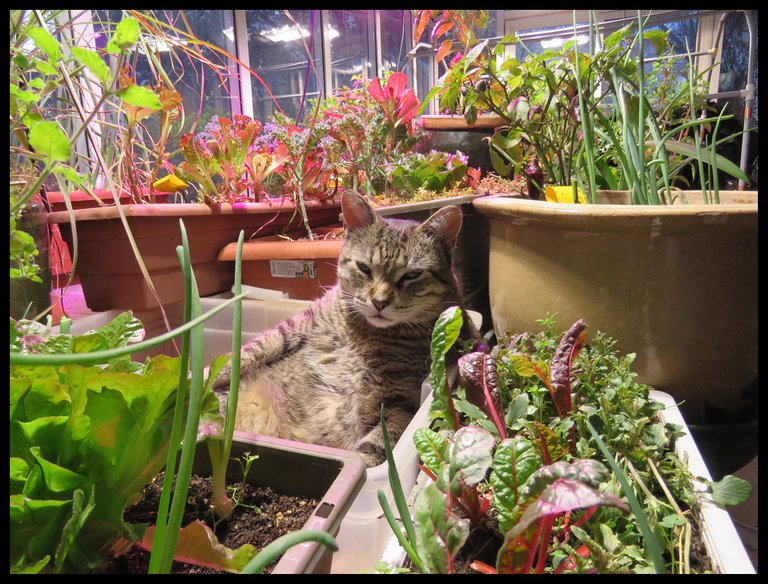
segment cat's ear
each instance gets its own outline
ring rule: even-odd
[[[344,222],[348,230],[353,231],[357,229],[371,225],[378,220],[377,216],[365,197],[354,190],[348,189],[342,193],[341,205]]]
[[[435,236],[445,244],[449,250],[453,248],[455,244],[462,225],[462,214],[460,208],[456,206],[450,206],[441,208],[422,223],[418,228]]]

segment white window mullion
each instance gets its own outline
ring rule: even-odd
[[[234,10],[234,21],[233,25],[235,38],[236,56],[243,65],[238,65],[239,72],[234,83],[238,85],[239,89],[239,104],[242,114],[254,118],[254,113],[251,75],[249,71],[250,65],[250,58],[248,44],[246,14],[246,10]]]
[[[95,48],[95,34],[92,23],[94,19],[92,11],[88,10],[81,11],[69,11],[72,24],[72,29],[64,27],[61,34],[72,34],[69,43],[91,49]],[[92,112],[103,95],[101,84],[87,68],[83,68],[80,72],[83,87],[87,87],[87,91],[81,91],[79,97],[81,105],[86,113]],[[92,142],[90,144],[85,133],[80,134],[74,145],[76,151],[84,154],[90,152],[92,148],[96,151],[101,151],[101,127],[99,123],[89,125]],[[77,117],[73,117],[73,125],[76,130],[83,122]],[[99,112],[96,119],[104,117]]]
[[[380,10],[374,10],[373,13],[374,18],[375,60],[375,76],[381,77],[383,74],[382,41],[381,30],[381,17]]]
[[[322,43],[323,73],[323,88],[321,88],[321,97],[331,95],[333,90],[330,35],[329,10],[320,10],[321,33]]]

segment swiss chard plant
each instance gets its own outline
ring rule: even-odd
[[[445,356],[455,342],[463,319],[460,309],[452,306],[438,319],[433,333],[431,383],[434,387],[430,427],[417,430],[413,436],[424,473],[431,479],[408,509],[395,472],[389,477],[404,527],[398,526],[384,498],[380,496],[385,514],[416,570],[426,573],[480,572],[485,573],[702,573],[712,568],[705,560],[691,557],[691,540],[697,529],[698,501],[690,473],[673,449],[674,440],[682,435],[682,427],[662,421],[659,415],[664,406],[650,397],[651,387],[635,382],[631,366],[635,355],[618,355],[613,340],[599,332],[588,342],[586,322],[578,320],[563,335],[555,330],[553,318],[542,319],[545,331],[508,336],[489,351],[469,352],[458,359],[458,384],[452,388],[445,373]],[[722,505],[745,501],[751,494],[750,484],[729,475],[717,483],[706,482],[714,501]]]

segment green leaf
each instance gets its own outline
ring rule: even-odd
[[[151,89],[133,84],[117,91],[117,95],[127,103],[134,106],[142,108],[147,108],[155,110],[162,110],[162,105],[158,97]]]
[[[87,497],[81,489],[76,489],[73,494],[72,509],[72,513],[63,528],[60,540],[55,553],[55,573],[60,572],[63,564],[73,545],[77,536],[83,528],[86,522],[95,508],[96,504],[95,499],[95,489],[94,485],[90,485]]]
[[[27,29],[28,36],[32,39],[36,46],[44,52],[54,63],[60,61],[62,56],[60,45],[54,36],[47,30],[41,27],[34,26]]]
[[[526,392],[515,397],[509,404],[505,418],[506,427],[511,427],[519,420],[525,418],[529,402],[529,397]]]
[[[72,45],[71,50],[73,55],[105,86],[109,83],[111,75],[110,69],[101,58],[98,53],[90,49]]]
[[[69,492],[77,488],[84,488],[88,483],[88,479],[84,476],[75,472],[46,460],[40,454],[40,448],[36,446],[29,449],[31,453],[41,469],[46,486],[52,493],[64,493]]]
[[[468,538],[470,523],[468,519],[458,517],[451,509],[445,496],[434,483],[429,483],[419,494],[414,506],[414,513],[416,532],[416,548],[419,556],[423,560],[426,573],[448,573],[448,556],[452,557],[456,555]]]
[[[140,28],[139,23],[135,18],[129,17],[125,17],[117,25],[114,33],[107,45],[107,51],[114,54],[131,47],[139,40],[140,34]]]
[[[741,168],[720,154],[715,154],[716,165],[717,169],[727,173],[736,178],[749,183],[749,178],[741,169]],[[690,144],[674,140],[668,140],[664,145],[666,149],[674,153],[683,155],[698,160],[698,156],[695,146]],[[703,156],[701,161],[710,165],[709,157]],[[648,142],[647,145],[655,145],[655,142]]]
[[[413,440],[422,463],[436,475],[441,464],[445,459],[448,441],[445,437],[434,431],[427,428],[419,428],[414,433]]]
[[[541,464],[538,454],[528,439],[521,436],[517,436],[501,441],[494,454],[491,474],[489,479],[494,495],[493,503],[498,512],[499,527],[502,534],[512,528],[518,514],[519,494],[523,486],[531,475]]]
[[[748,481],[732,475],[725,475],[720,481],[714,482],[706,480],[705,482],[711,490],[712,498],[718,505],[725,506],[738,505],[750,499],[752,495],[752,486]]]
[[[30,128],[28,136],[28,141],[35,151],[52,161],[62,162],[69,160],[72,155],[71,148],[69,141],[66,135],[56,123],[52,121],[43,121]]]
[[[464,426],[455,433],[449,442],[447,451],[451,478],[458,477],[464,485],[473,486],[477,484],[485,478],[486,474],[492,463],[492,454],[496,443],[494,438],[488,431],[476,426]]]
[[[546,486],[561,478],[566,478],[570,480],[575,480],[596,488],[603,482],[607,481],[610,475],[609,469],[600,461],[592,459],[581,459],[573,462],[559,461],[536,470],[530,477],[520,495],[523,500],[535,497],[544,490]]]
[[[20,89],[16,84],[12,83],[10,85],[10,96],[20,101],[27,103],[36,103],[41,98],[38,94],[28,91]]]

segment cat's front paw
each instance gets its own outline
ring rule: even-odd
[[[382,446],[368,442],[360,443],[356,450],[363,460],[367,468],[377,466],[386,461],[386,454],[384,449]]]
[[[230,390],[229,389],[231,374],[231,364],[227,362],[219,371],[213,382],[212,387],[215,392],[219,393]]]

